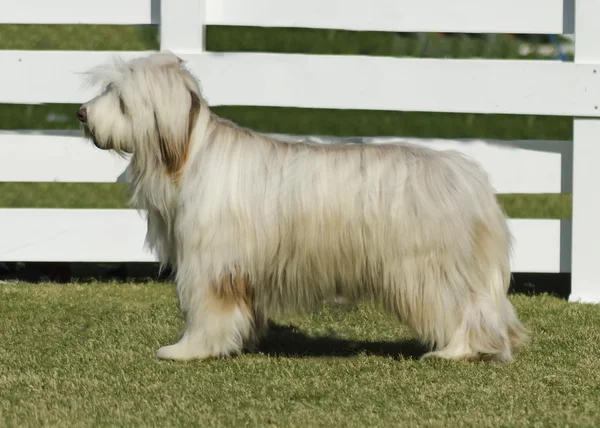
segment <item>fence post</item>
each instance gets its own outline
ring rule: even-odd
[[[160,35],[160,46],[161,50],[170,50],[176,54],[197,53],[204,51],[204,36],[205,32],[204,23],[204,2],[207,0],[161,0]]]
[[[572,259],[572,284],[570,301],[600,303],[600,194],[598,190],[600,185],[600,118],[574,118],[573,155]],[[575,7],[575,62],[583,64],[598,64],[598,68],[592,71],[600,78],[600,21],[600,0],[576,0]],[[600,100],[596,100],[599,105],[592,107],[600,110]]]

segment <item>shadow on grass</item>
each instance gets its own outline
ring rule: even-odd
[[[258,352],[271,356],[284,357],[355,357],[362,354],[386,357],[397,359],[417,359],[428,351],[418,340],[411,339],[394,342],[386,341],[356,341],[340,338],[333,334],[325,336],[310,336],[299,330],[295,325],[282,325],[270,322],[268,335],[260,343]]]

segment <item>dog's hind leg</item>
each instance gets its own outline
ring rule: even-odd
[[[509,361],[513,360],[510,331],[510,327],[507,323],[501,301],[496,303],[489,299],[484,300],[465,307],[462,321],[454,331],[448,344],[439,350],[426,354],[424,358],[434,357],[455,360],[464,360],[468,361],[475,360]],[[507,305],[511,303],[506,300]]]
[[[518,319],[515,310],[505,294],[506,281],[501,274],[488,277],[489,283],[484,287],[470,287],[468,294],[464,294],[464,304],[458,304],[456,308],[460,314],[460,321],[452,325],[440,325],[439,328],[444,330],[445,337],[450,338],[446,343],[442,343],[435,351],[425,355],[424,357],[435,357],[456,360],[512,361],[513,357],[513,352],[526,340],[527,332]]]
[[[157,357],[161,359],[182,360],[202,359],[212,357],[224,357],[240,353],[245,347],[252,346],[257,338],[257,331],[263,326],[256,323],[263,323],[252,308],[253,290],[247,277],[236,273],[221,274],[220,280],[204,285],[179,287],[181,306],[186,315],[186,323],[185,332],[178,343],[160,348],[157,352]]]
[[[441,345],[434,351],[424,355],[423,358],[439,358],[452,360],[473,361],[482,359],[485,355],[489,355],[490,359],[508,361],[512,359],[508,335],[505,327],[499,320],[495,309],[487,304],[474,304],[464,306],[462,320],[450,334],[450,339],[448,343]]]
[[[430,324],[436,344],[435,351],[425,356],[461,360],[476,360],[509,361],[513,359],[513,352],[526,340],[527,332],[519,320],[514,309],[507,296],[510,280],[510,237],[500,212],[485,222],[476,220],[473,224],[469,242],[464,242],[453,251],[448,258],[440,259],[441,283],[436,287],[428,288],[429,301],[435,302],[430,313],[433,317]],[[461,247],[468,251],[460,251]],[[455,316],[449,317],[449,312]]]

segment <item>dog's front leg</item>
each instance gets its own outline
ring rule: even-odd
[[[186,315],[186,323],[185,330],[180,340],[175,344],[162,347],[157,351],[157,357],[161,359],[178,360],[182,361],[187,360],[228,356],[239,353],[255,335],[256,322],[254,312],[252,308],[252,289],[246,277],[238,273],[228,273],[220,275],[217,280],[207,281],[201,281],[199,276],[194,276],[191,282],[182,282],[187,279],[185,273],[178,278],[178,291],[181,307]]]

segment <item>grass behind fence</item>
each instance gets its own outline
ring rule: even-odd
[[[79,183],[0,183],[0,207],[45,208],[130,208],[128,201],[128,191],[126,183],[99,183],[95,184]],[[536,194],[532,195],[514,194],[499,194],[498,198],[509,217],[518,218],[534,218],[567,219],[571,218],[571,194]]]

